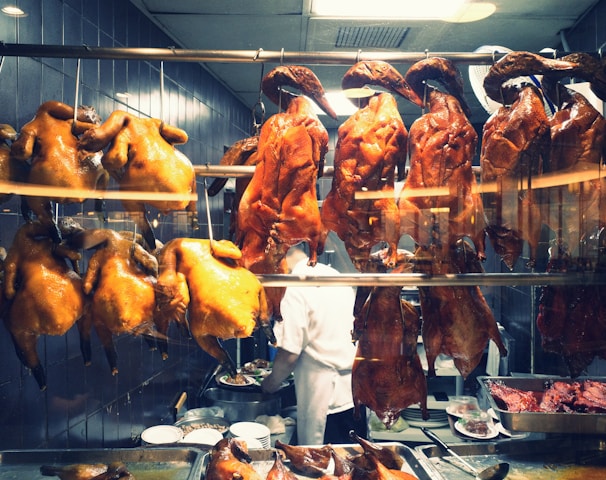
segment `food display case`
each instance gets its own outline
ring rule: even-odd
[[[581,413],[582,423],[558,411],[557,417],[507,412],[494,402],[475,378],[497,378],[520,387],[544,374],[556,376],[586,374],[600,379],[604,349],[601,342],[589,342],[574,333],[585,329],[601,341],[604,238],[602,192],[604,174],[602,160],[573,168],[553,166],[508,180],[483,177],[482,124],[470,125],[479,135],[467,184],[470,194],[483,199],[486,218],[502,220],[503,212],[518,223],[519,231],[505,228],[506,221],[481,236],[476,230],[478,206],[471,216],[449,218],[453,205],[413,206],[421,218],[432,218],[430,249],[442,244],[444,234],[454,224],[474,227],[462,237],[484,236],[486,241],[482,262],[475,262],[479,241],[472,255],[465,245],[456,243],[457,259],[450,263],[436,257],[405,271],[358,271],[342,240],[332,231],[319,260],[334,265],[341,273],[332,277],[263,273],[254,275],[265,289],[304,285],[317,286],[351,285],[359,288],[401,288],[401,297],[421,314],[421,295],[453,287],[468,293],[450,300],[450,310],[439,311],[437,322],[454,317],[452,306],[467,306],[480,295],[496,321],[494,327],[506,353],[493,342],[483,342],[476,363],[463,375],[451,357],[441,356],[429,366],[423,336],[416,334],[423,375],[436,366],[436,377],[428,380],[427,405],[434,415],[427,421],[416,404],[400,416],[409,427],[397,432],[370,428],[369,437],[392,445],[408,462],[410,474],[429,479],[447,463],[435,447],[415,451],[399,442],[426,443],[418,427],[432,426],[450,443],[461,443],[464,455],[519,455],[500,445],[529,439],[521,434],[530,431],[550,440],[550,434],[571,433],[585,437],[604,433],[602,411]],[[136,42],[103,39],[83,46],[80,38],[69,43],[70,26],[64,43],[37,35],[17,37],[17,27],[11,27],[15,38],[2,39],[0,77],[11,90],[3,89],[0,123],[12,123],[18,133],[45,100],[94,104],[106,120],[117,109],[138,116],[162,119],[161,126],[177,125],[189,134],[189,140],[178,148],[192,158],[197,194],[190,198],[198,209],[198,224],[186,208],[165,215],[160,206],[143,210],[160,243],[179,238],[229,239],[235,179],[253,177],[255,167],[218,165],[228,147],[249,135],[250,112],[199,64],[244,63],[262,65],[301,64],[321,72],[321,65],[340,65],[344,71],[362,57],[361,52],[272,50],[184,50],[172,47],[148,48],[143,40],[159,32],[137,12],[130,12],[144,31]],[[93,458],[101,458],[98,448],[136,447],[142,463],[148,454],[165,455],[164,449],[140,449],[142,430],[154,424],[174,424],[174,399],[186,391],[191,407],[199,407],[200,390],[217,362],[188,335],[171,324],[168,351],[151,351],[141,336],[116,335],[114,351],[94,336],[92,352],[81,351],[81,339],[76,328],[57,334],[40,334],[40,355],[45,371],[23,367],[23,351],[16,352],[10,334],[0,335],[0,357],[6,367],[0,377],[0,412],[8,433],[0,439],[0,471],[49,459],[9,452],[19,448],[88,449]],[[9,251],[18,230],[29,221],[21,213],[20,197],[85,197],[84,203],[59,202],[49,216],[55,221],[70,216],[88,230],[105,229],[142,234],[141,224],[128,215],[122,200],[130,196],[116,188],[102,192],[63,186],[52,192],[23,181],[1,182],[0,245]],[[446,409],[454,397],[480,394],[507,432],[487,441],[460,435]],[[251,359],[269,356],[266,338],[259,330],[246,339],[224,342],[239,368]],[[341,121],[330,125],[328,156],[316,184],[318,205],[321,209],[336,175],[335,156]],[[393,186],[398,198],[447,198],[463,203],[464,194],[443,185],[422,193],[406,191],[416,171],[408,165]],[[471,65],[492,66],[505,52],[440,52],[464,73]],[[424,52],[384,50],[367,57],[408,67],[436,56]],[[95,23],[80,2],[65,1],[66,19],[81,26],[83,36],[94,35],[85,28]],[[183,478],[200,474],[197,449],[167,449],[179,458]],[[413,238],[423,219],[398,240],[396,252],[414,252],[422,241]],[[208,184],[214,179],[229,179],[224,196],[208,196]],[[589,96],[591,81],[566,85]],[[380,194],[367,188],[359,194],[366,200]],[[106,217],[91,205],[104,201]],[[377,242],[371,253],[380,255],[384,242]],[[94,252],[86,252],[82,266],[88,266]],[[257,394],[259,378],[247,385]],[[126,251],[136,250],[134,234]],[[123,90],[133,92],[130,98],[116,95]],[[277,400],[268,413],[280,413]],[[464,268],[452,266],[463,257]],[[170,45],[170,39],[164,36],[159,44]],[[590,443],[589,452],[601,449]],[[30,318],[26,309],[19,319]],[[9,135],[6,146],[17,139]]]

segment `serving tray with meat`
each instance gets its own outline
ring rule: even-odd
[[[506,430],[532,432],[557,433],[601,434],[606,433],[606,377],[584,377],[572,378],[535,375],[528,377],[494,377],[482,376],[477,378],[483,392]]]

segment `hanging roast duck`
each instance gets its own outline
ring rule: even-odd
[[[280,89],[287,85],[296,88],[313,100],[332,118],[337,118],[324,96],[324,91],[317,77],[307,68],[299,66],[279,66],[270,71],[262,80],[262,90],[269,99],[286,110],[272,116],[262,125],[257,150],[257,165],[254,174],[239,203],[236,243],[241,247],[243,265],[256,274],[288,273],[284,259],[288,248],[303,241],[309,244],[311,266],[316,263],[318,254],[322,252],[327,233],[322,224],[316,194],[316,180],[323,167],[324,157],[328,149],[328,133],[317,117],[308,98]],[[284,288],[270,287],[267,291],[271,312],[279,319],[279,304],[283,294]]]
[[[85,106],[78,107],[76,120],[73,107],[57,101],[47,101],[39,107],[33,119],[22,127],[18,136],[11,146],[11,154],[13,158],[28,164],[29,172],[26,179],[30,184],[54,187],[84,189],[106,189],[110,176],[100,163],[100,148],[87,148],[78,144],[78,136],[99,125],[101,120],[93,107]],[[53,218],[52,202],[63,203],[83,202],[85,198],[72,198],[57,194],[49,196],[27,196],[27,203],[40,222],[46,225],[53,240],[58,243],[62,238]],[[100,213],[103,209],[103,202],[98,199],[95,203],[95,210]]]
[[[399,203],[401,228],[400,232],[411,236],[417,244],[425,247],[434,244],[445,252],[461,238],[466,236],[473,239],[479,258],[484,259],[485,217],[481,198],[477,190],[476,179],[471,167],[478,140],[477,134],[468,119],[470,110],[463,96],[463,81],[460,73],[452,62],[443,58],[428,58],[412,65],[405,78],[417,95],[426,99],[429,110],[411,125],[408,146],[410,161],[410,170],[400,194]],[[448,93],[442,92],[428,84],[428,80],[436,80],[445,87]]]
[[[102,158],[102,164],[119,185],[121,191],[150,192],[160,194],[174,194],[176,198],[164,199],[160,198],[156,199],[151,194],[146,200],[125,198],[121,201],[124,208],[131,215],[151,251],[156,248],[155,235],[146,215],[146,205],[153,206],[163,213],[184,209],[189,213],[193,228],[197,228],[197,213],[196,200],[191,198],[196,192],[195,172],[191,161],[173,145],[187,143],[188,137],[185,131],[154,118],[141,118],[124,111],[117,110],[100,126],[87,132],[80,139],[80,147],[97,151],[109,146]]]
[[[395,98],[390,93],[382,92],[362,101],[364,105],[339,127],[334,160],[334,174],[331,189],[322,204],[322,219],[326,227],[335,232],[344,243],[351,260],[359,271],[366,272],[372,247],[381,242],[386,242],[389,248],[387,264],[393,267],[396,263],[397,245],[400,237],[398,208],[395,201],[394,182],[396,167],[400,180],[404,174],[408,133],[400,116]],[[397,94],[421,106],[422,101],[408,85],[400,73],[388,63],[379,61],[365,61],[357,63],[347,71],[342,80],[342,89],[358,88],[367,85],[377,85]],[[368,198],[355,198],[368,192],[372,196]]]
[[[532,179],[543,173],[543,165],[547,160],[550,148],[550,127],[541,92],[534,84],[506,85],[507,81],[525,75],[572,71],[576,67],[576,63],[545,58],[529,52],[514,52],[506,55],[492,66],[484,80],[484,89],[489,97],[502,105],[487,121],[484,126],[480,157],[482,185],[486,192],[482,195],[487,219],[487,233],[494,248],[509,268],[513,268],[522,251],[524,242],[528,242],[530,252],[528,266],[534,266],[541,230],[542,218],[532,185]]]

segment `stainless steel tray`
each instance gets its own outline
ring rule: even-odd
[[[415,475],[420,480],[433,480],[433,478],[420,461],[418,456],[414,450],[398,442],[385,442],[380,445],[391,449],[400,455],[404,461],[402,471]],[[274,462],[274,455],[275,449],[251,449],[249,453],[252,459],[252,465],[262,478],[266,478],[268,473]],[[362,453],[362,449],[360,445],[356,444],[333,444],[332,446],[339,455],[345,457]],[[312,478],[293,471],[298,479],[303,480],[307,480]],[[328,473],[332,473],[332,461],[329,466]],[[208,455],[203,462],[205,468],[208,461]],[[285,460],[285,465],[289,467],[289,462]],[[318,480],[317,478],[312,480]]]
[[[544,391],[545,382],[554,381],[574,382],[574,380],[564,377],[542,376],[537,375],[526,377],[495,377],[481,376],[477,378],[482,388],[482,393],[487,399],[503,425],[507,430],[529,432],[558,433],[593,434],[606,434],[606,414],[592,413],[560,413],[538,412],[510,412],[499,407],[492,396],[487,385],[487,381],[498,381],[508,386],[526,391],[539,392]],[[591,377],[592,380],[606,382],[606,377]],[[579,381],[590,377],[579,377]]]
[[[137,480],[200,480],[202,473],[202,466],[204,455],[204,451],[193,448],[169,448],[152,447],[148,448],[118,449],[78,449],[56,450],[13,450],[0,452],[0,480],[47,480],[51,477],[41,475],[39,471],[41,465],[64,465],[82,463],[110,463],[116,461],[122,461]]]
[[[498,442],[453,444],[449,445],[454,451],[480,470],[496,463],[503,461],[510,463],[510,472],[507,478],[531,480],[592,479],[606,479],[606,442],[596,437],[580,437],[558,436],[554,438],[535,440],[513,440]],[[470,480],[470,476],[453,465],[456,461],[436,445],[423,445],[415,448],[420,460],[433,480]]]

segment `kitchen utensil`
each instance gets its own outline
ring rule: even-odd
[[[505,462],[502,462],[479,471],[450,448],[445,442],[441,440],[437,434],[422,426],[421,430],[430,440],[442,448],[453,457],[457,459],[461,464],[460,469],[480,480],[501,480],[505,478],[509,471],[509,464]]]

